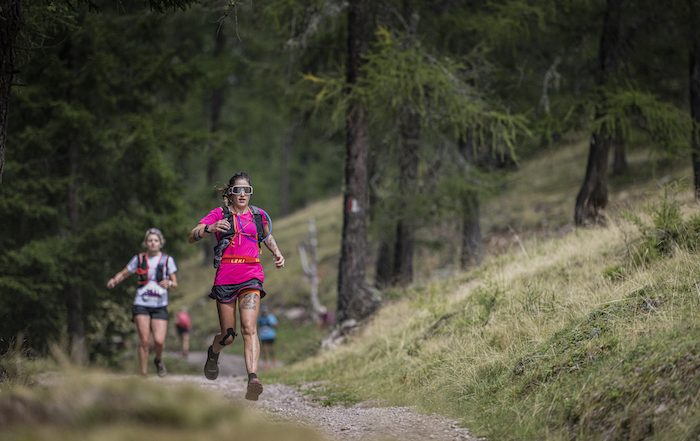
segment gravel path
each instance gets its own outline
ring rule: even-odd
[[[216,381],[209,381],[202,376],[182,375],[168,375],[165,379],[170,382],[195,384],[203,388],[215,391],[240,404],[262,410],[277,419],[284,420],[311,427],[323,433],[331,440],[403,440],[412,441],[433,440],[448,441],[463,440],[474,441],[479,440],[454,421],[438,415],[424,415],[405,407],[379,407],[370,402],[360,403],[350,407],[338,406],[323,406],[302,394],[296,388],[279,384],[265,384],[263,393],[257,402],[251,402],[243,399],[246,384],[245,369],[242,358],[234,355],[223,354],[220,358],[220,368],[221,374]],[[205,353],[190,353],[189,362],[203,366]]]

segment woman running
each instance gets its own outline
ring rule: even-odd
[[[246,368],[248,373],[248,384],[245,398],[256,401],[264,389],[257,376],[257,372],[260,349],[256,326],[261,300],[266,294],[263,288],[264,274],[259,258],[260,252],[260,244],[264,243],[274,256],[274,263],[277,268],[283,268],[285,260],[271,233],[271,220],[265,211],[249,204],[253,189],[250,176],[242,171],[232,176],[227,187],[222,189],[224,205],[211,210],[192,230],[189,236],[190,243],[196,242],[209,234],[215,234],[217,241],[215,249],[214,265],[217,270],[213,286],[209,296],[216,301],[220,327],[220,333],[215,336],[210,347],[204,369],[205,377],[213,381],[219,376],[218,357],[223,347],[232,344],[236,335],[236,304],[237,302],[244,342],[244,352]]]
[[[150,340],[152,333],[155,353],[154,363],[159,377],[165,376],[167,372],[162,357],[167,330],[168,310],[168,290],[177,287],[177,280],[176,275],[177,269],[174,259],[161,251],[166,241],[158,228],[151,228],[146,231],[142,245],[147,251],[134,255],[125,268],[119,272],[107,282],[107,286],[110,290],[136,272],[138,286],[132,308],[133,320],[136,326],[139,338],[138,354],[141,375],[147,375],[147,370]]]

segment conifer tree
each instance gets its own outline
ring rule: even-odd
[[[611,133],[599,129],[592,133],[590,141],[588,160],[585,177],[583,183],[576,199],[574,220],[577,225],[582,225],[589,222],[598,223],[603,221],[602,210],[606,207],[608,200],[607,173],[609,153],[611,144]],[[617,62],[617,46],[619,42],[623,0],[608,0],[600,40],[598,59],[597,81],[598,91],[595,114],[597,119],[604,118],[607,106],[604,89],[608,84],[609,77]]]
[[[0,5],[0,48],[0,182],[1,184],[4,169],[7,133],[7,117],[10,106],[10,89],[13,77],[16,72],[16,40],[23,27],[22,6],[22,0],[1,0]],[[172,8],[178,8],[182,9],[197,0],[148,0],[150,7],[155,10],[162,12]],[[66,1],[60,2],[38,1],[29,6],[42,7],[57,15],[64,11],[65,6],[72,7],[72,2]],[[107,2],[102,2],[83,0],[81,1],[96,9],[101,3],[110,4]]]
[[[691,131],[692,161],[694,176],[694,192],[696,201],[700,199],[700,35],[697,30],[700,29],[700,3],[696,0],[688,0],[690,23],[690,36],[691,34],[689,61],[689,87],[690,111],[693,123]]]
[[[359,100],[351,100],[346,111],[346,132],[345,181],[343,196],[343,222],[338,277],[338,293],[337,316],[340,322],[350,319],[360,320],[366,318],[377,308],[378,301],[365,280],[365,272],[368,253],[367,240],[367,226],[369,210],[368,166],[369,144],[369,118],[367,106]],[[350,2],[347,17],[347,53],[346,76],[347,89],[350,93],[361,79],[364,60],[374,29],[376,3],[370,0],[354,0]]]
[[[183,147],[163,116],[183,97],[183,77],[191,74],[178,49],[141,44],[139,38],[163,42],[163,17],[139,10],[132,14],[104,12],[98,14],[82,9],[57,23],[38,20],[44,11],[36,8],[26,8],[27,21],[46,41],[30,58],[17,77],[28,86],[12,90],[15,109],[9,116],[13,137],[13,154],[8,158],[0,216],[0,227],[5,233],[0,240],[0,291],[0,312],[6,319],[0,325],[0,335],[13,336],[23,332],[29,348],[45,352],[49,344],[65,335],[73,360],[83,364],[88,354],[97,357],[96,347],[105,347],[106,332],[120,332],[119,321],[133,294],[122,289],[108,293],[104,286],[107,275],[122,267],[138,249],[145,228],[156,225],[169,237],[181,235],[182,206],[176,184],[173,159]],[[167,250],[177,252],[177,240]],[[117,38],[122,44],[112,45]]]
[[[10,90],[16,68],[15,63],[15,43],[22,24],[21,0],[2,0],[0,3],[0,32],[0,183],[2,183],[2,178],[4,169],[7,131],[7,119],[10,106],[9,102]]]

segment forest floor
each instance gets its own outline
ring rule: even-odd
[[[373,402],[364,402],[348,406],[338,405],[325,405],[304,392],[304,387],[298,389],[284,384],[264,384],[264,392],[257,402],[245,401],[246,372],[242,356],[221,353],[220,361],[220,377],[214,381],[207,380],[203,375],[169,375],[163,379],[170,383],[179,384],[184,383],[196,385],[206,390],[211,390],[240,405],[260,410],[274,421],[290,422],[316,430],[331,440],[399,440],[418,441],[427,439],[445,441],[465,440],[473,441],[478,440],[455,421],[438,415],[425,415],[406,407],[382,407]],[[191,352],[187,361],[197,366],[203,366],[206,352]],[[264,381],[264,374],[260,378]]]

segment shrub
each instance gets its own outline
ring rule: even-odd
[[[632,222],[639,230],[641,234],[639,241],[631,250],[634,263],[645,264],[657,259],[672,256],[675,250],[679,248],[695,251],[700,248],[700,216],[694,215],[685,220],[681,210],[681,206],[679,202],[670,196],[667,188],[662,199],[657,203],[652,205],[646,210],[648,215],[644,218],[632,213],[627,213],[626,218]]]

